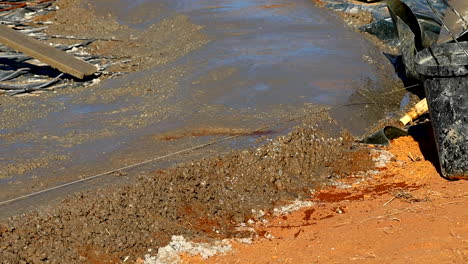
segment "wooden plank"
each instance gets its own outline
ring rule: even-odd
[[[2,43],[17,51],[21,52],[53,67],[65,73],[67,73],[78,78],[82,79],[86,76],[94,74],[97,70],[95,66],[77,58],[63,51],[14,30],[6,26],[0,25],[0,43]]]

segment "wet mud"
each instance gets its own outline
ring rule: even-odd
[[[307,196],[334,178],[345,177],[374,166],[368,149],[357,147],[352,136],[362,134],[369,126],[399,110],[399,102],[403,92],[390,63],[373,44],[348,28],[336,17],[306,1],[283,3],[264,1],[114,1],[81,1],[59,0],[60,11],[37,20],[54,22],[48,29],[50,34],[73,35],[100,38],[89,51],[123,60],[111,69],[125,74],[120,77],[103,80],[94,86],[60,90],[37,97],[0,97],[1,116],[0,143],[0,201],[155,158],[167,156],[195,146],[207,146],[146,164],[131,170],[116,170],[106,176],[1,206],[0,217],[0,255],[4,263],[119,263],[125,259],[131,261],[168,243],[174,234],[201,241],[227,237],[251,237],[251,233],[237,229],[240,223],[262,217],[252,211],[266,210]],[[62,203],[59,198],[68,197]]]
[[[225,237],[251,237],[251,233],[235,228],[242,222],[260,217],[253,210],[268,210],[274,207],[309,195],[331,176],[338,177],[369,169],[373,164],[368,150],[356,148],[351,137],[346,132],[339,137],[327,137],[330,133],[316,125],[319,119],[329,130],[337,125],[330,119],[324,116],[306,123],[301,127],[261,147],[235,152],[226,156],[194,161],[165,170],[161,170],[141,175],[135,184],[128,184],[118,187],[80,193],[55,206],[22,216],[15,217],[0,223],[0,253],[4,263],[17,263],[24,261],[29,263],[54,262],[78,263],[108,260],[112,263],[118,263],[128,256],[131,262],[149,250],[154,250],[168,243],[174,234],[204,241]],[[354,157],[368,157],[358,159]]]
[[[1,116],[0,148],[0,200],[5,200],[60,184],[206,143],[227,135],[241,135],[238,140],[216,146],[207,154],[191,154],[157,163],[141,171],[167,167],[180,161],[224,153],[251,145],[259,145],[267,139],[288,132],[293,123],[277,129],[272,125],[321,108],[334,108],[331,112],[334,118],[356,135],[364,132],[368,126],[398,108],[401,92],[382,98],[380,92],[394,89],[400,85],[393,73],[393,69],[377,48],[344,25],[339,19],[317,8],[309,1],[280,4],[271,2],[243,1],[200,2],[196,1],[144,1],[132,4],[128,1],[74,1],[62,0],[57,2],[59,10],[37,20],[54,22],[48,29],[50,34],[82,36],[100,39],[89,51],[130,61],[114,65],[113,71],[128,72],[121,77],[104,80],[94,86],[60,90],[35,97],[12,98],[4,96],[0,97]],[[268,126],[262,132],[275,131],[259,137],[254,131]],[[152,16],[145,13],[147,7],[154,7],[156,11]],[[2,210],[2,216],[14,214],[13,210]],[[128,179],[134,178],[138,171],[129,172]]]

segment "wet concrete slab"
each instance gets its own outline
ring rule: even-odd
[[[388,99],[377,106],[359,90],[371,91],[371,97],[396,85],[391,66],[377,49],[360,35],[347,28],[338,18],[315,6],[309,1],[194,1],[188,0],[168,1],[111,1],[94,1],[96,13],[110,13],[121,23],[138,30],[147,30],[167,20],[174,24],[163,24],[172,28],[198,24],[207,41],[195,46],[188,40],[184,47],[188,52],[180,51],[181,55],[167,63],[112,79],[93,87],[64,90],[38,98],[29,98],[13,103],[0,97],[3,124],[0,130],[0,201],[42,189],[171,153],[230,135],[241,135],[235,141],[223,143],[203,152],[174,157],[141,168],[141,170],[153,170],[192,158],[216,155],[265,142],[266,138],[285,133],[293,124],[274,126],[263,135],[256,134],[257,129],[323,108],[352,103],[373,103],[365,106],[343,107],[333,110],[333,115],[354,133],[359,134],[394,107],[398,108],[398,101]],[[25,207],[23,203],[1,211],[0,216]],[[152,16],[145,13],[148,8],[157,4],[158,16]],[[10,118],[17,113],[18,119]]]

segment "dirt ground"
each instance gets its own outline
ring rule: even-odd
[[[15,217],[0,223],[0,253],[3,263],[76,263],[108,260],[115,264],[129,255],[129,261],[143,255],[149,249],[156,249],[168,243],[172,235],[180,234],[189,238],[210,239],[229,237],[250,237],[252,232],[236,230],[237,224],[252,218],[252,209],[258,210],[271,208],[309,195],[332,175],[348,175],[355,171],[365,170],[372,165],[368,150],[353,147],[352,138],[345,134],[331,138],[325,128],[331,131],[337,127],[326,116],[320,115],[286,136],[281,137],[259,148],[236,152],[229,156],[195,161],[168,170],[142,175],[137,183],[78,194],[60,204],[41,211]],[[359,163],[354,162],[356,156],[363,157]],[[319,129],[317,123],[323,124]]]
[[[447,181],[441,177],[431,162],[425,159],[418,143],[411,136],[394,140],[387,151],[393,155],[388,164],[379,168],[374,176],[367,175],[347,178],[339,181],[340,185],[323,189],[310,197],[314,205],[292,213],[268,218],[268,222],[257,222],[252,224],[258,235],[253,244],[249,245],[233,242],[233,250],[225,255],[202,260],[198,257],[184,256],[184,263],[190,264],[201,263],[468,263],[468,225],[466,221],[468,215],[466,211],[468,190],[468,181]]]
[[[433,164],[433,149],[423,141],[417,142],[410,137],[396,139],[388,149],[356,145],[345,135],[341,138],[321,138],[327,135],[309,123],[259,149],[234,153],[225,157],[196,161],[168,170],[141,176],[137,185],[125,185],[117,189],[82,193],[53,208],[14,218],[0,224],[0,251],[3,263],[103,263],[142,262],[143,255],[167,244],[175,233],[197,241],[211,242],[225,238],[253,238],[253,245],[231,242],[233,250],[225,255],[202,260],[197,256],[183,256],[184,263],[339,263],[353,261],[360,263],[390,262],[395,263],[465,263],[468,257],[466,212],[468,184],[465,180],[452,182],[441,178]],[[279,214],[273,209],[290,203],[298,198],[314,203],[291,214]],[[331,179],[327,185],[318,184],[316,175],[322,175],[322,179]]]
[[[196,160],[168,169],[141,174],[134,183],[79,193],[56,205],[23,215],[0,221],[0,263],[141,263],[146,254],[153,256],[177,234],[194,241],[212,243],[222,239],[232,239],[233,251],[204,260],[196,256],[182,255],[184,263],[338,263],[354,261],[361,263],[392,262],[439,263],[443,262],[464,263],[468,260],[466,213],[466,198],[468,186],[467,181],[450,182],[441,178],[434,166],[434,149],[426,142],[419,143],[408,137],[396,140],[388,149],[359,145],[324,112],[320,111],[301,121],[299,126],[286,135],[277,138],[260,147],[234,152],[225,156]],[[49,28],[49,33],[60,34],[89,33],[89,37],[109,38],[115,36],[123,41],[100,41],[92,47],[96,53],[111,56],[130,57],[133,63],[129,65],[119,65],[113,70],[126,71],[137,71],[164,64],[192,51],[209,42],[207,36],[185,16],[175,16],[162,21],[138,34],[133,30],[99,14],[89,14],[90,10],[79,1],[61,0],[61,8],[68,10],[67,15],[54,17],[55,24]],[[200,137],[209,133],[203,129],[183,129],[158,135],[156,139],[171,141],[187,137]],[[216,137],[253,135],[263,138],[270,131],[234,130],[216,128],[208,132]],[[292,213],[279,213],[274,210],[299,200],[309,202],[309,206]],[[94,89],[89,100],[114,100],[111,96]],[[125,97],[129,92],[123,89],[113,91]],[[253,240],[252,244],[239,243],[236,239]],[[149,103],[155,104],[149,95],[145,95]],[[161,42],[152,42],[156,35]],[[16,119],[11,125],[19,125]]]

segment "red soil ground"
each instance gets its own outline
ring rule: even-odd
[[[219,263],[379,263],[468,263],[468,257],[468,200],[468,181],[447,181],[440,176],[431,162],[425,159],[418,143],[408,136],[394,141],[387,150],[395,156],[391,161],[375,175],[371,177],[367,176],[348,178],[341,182],[352,186],[348,188],[329,188],[318,192],[311,198],[317,205],[290,214],[270,218],[268,223],[255,223],[254,227],[260,236],[250,245],[233,242],[234,250],[225,255],[202,260],[198,257],[184,257],[184,264]]]

